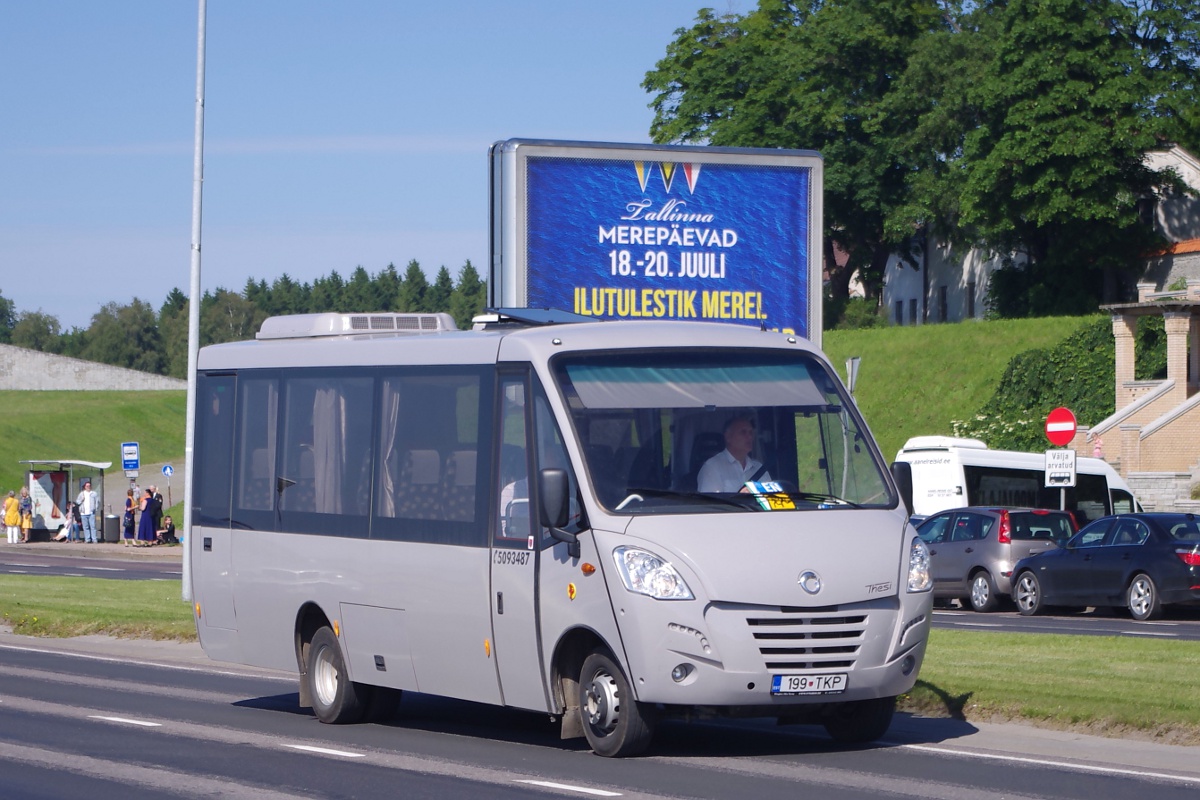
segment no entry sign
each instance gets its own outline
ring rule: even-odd
[[[1076,418],[1070,409],[1063,407],[1059,407],[1050,412],[1047,418],[1045,428],[1046,436],[1051,443],[1057,446],[1066,446],[1073,438],[1077,429]]]

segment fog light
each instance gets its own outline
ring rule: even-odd
[[[673,681],[680,682],[686,679],[691,674],[692,668],[689,664],[679,664],[671,672],[671,677]]]
[[[906,676],[910,675],[914,669],[916,664],[915,658],[909,654],[902,662],[901,667],[902,674]]]

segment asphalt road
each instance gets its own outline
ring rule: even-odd
[[[885,743],[867,748],[839,748],[815,727],[778,728],[761,722],[693,722],[663,726],[649,755],[621,761],[592,756],[581,740],[562,741],[544,716],[413,694],[406,695],[394,722],[328,727],[297,707],[295,676],[208,662],[196,645],[112,640],[100,636],[54,641],[0,634],[0,798],[86,797],[90,800],[162,797],[291,798],[404,797],[408,798],[607,797],[640,798],[918,798],[940,800],[994,796],[1063,800],[1194,799],[1200,792],[1200,764],[1196,749],[1108,739],[1008,725],[982,725],[899,715]]]

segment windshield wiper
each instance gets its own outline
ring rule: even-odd
[[[722,495],[663,489],[656,489],[640,487],[632,489],[630,494],[616,506],[614,510],[623,510],[632,503],[645,501],[645,496],[678,498],[703,501],[708,504],[723,506],[731,506],[743,510],[750,506],[745,500],[740,502],[731,495]],[[747,500],[754,496],[747,493],[742,496]]]
[[[838,506],[844,506],[854,508],[863,508],[860,504],[845,499],[834,495],[802,491],[797,490],[793,491],[786,490],[782,493],[790,497],[825,505]]]

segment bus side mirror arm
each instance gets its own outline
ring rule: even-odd
[[[548,529],[553,538],[568,545],[568,555],[573,558],[579,558],[581,553],[578,536],[563,529],[569,523],[569,485],[566,470],[548,468],[541,470],[538,476],[539,521],[542,526]]]
[[[892,475],[899,491],[908,515],[911,517],[913,513],[913,484],[911,464],[907,462],[898,461],[891,464]]]

